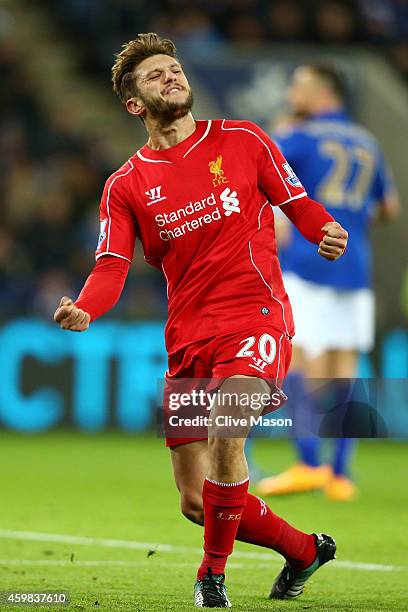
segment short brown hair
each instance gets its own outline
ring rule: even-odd
[[[137,88],[134,76],[134,69],[146,58],[159,54],[164,54],[176,58],[176,48],[173,42],[169,39],[161,38],[157,33],[140,33],[136,39],[123,44],[121,52],[115,55],[116,59],[112,69],[112,75],[113,89],[124,105],[129,98],[137,95]]]
[[[339,100],[344,102],[347,93],[346,88],[345,79],[338,69],[332,64],[324,62],[311,62],[305,65],[305,67],[312,71],[330,87],[332,91],[337,97]]]

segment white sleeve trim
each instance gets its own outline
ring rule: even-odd
[[[131,260],[126,257],[110,251],[106,251],[101,253],[100,253],[94,258],[97,260],[101,257],[106,255],[110,255],[115,257],[123,259],[131,263]]]
[[[304,191],[302,193],[292,197],[285,201],[279,204],[273,204],[273,206],[277,206],[280,207],[290,202],[291,201],[305,197],[307,197],[307,193]]]

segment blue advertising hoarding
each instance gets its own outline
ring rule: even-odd
[[[19,319],[7,323],[0,330],[0,426],[12,430],[30,432],[45,431],[63,425],[71,425],[84,431],[98,431],[111,427],[130,432],[143,431],[155,425],[158,381],[162,380],[167,367],[164,343],[164,324],[160,322],[148,322],[129,324],[117,321],[96,322],[85,334],[64,332],[54,325],[35,319]],[[392,384],[393,379],[408,379],[408,333],[400,328],[388,332],[379,342],[379,363],[376,369],[369,357],[363,356],[360,361],[360,377],[389,379],[389,384],[382,384],[382,402],[389,407],[393,434],[397,436],[399,423],[406,429],[407,412],[404,408],[408,399],[404,394],[408,385]]]

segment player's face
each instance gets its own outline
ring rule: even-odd
[[[299,67],[294,72],[288,92],[288,99],[295,113],[299,115],[308,115],[313,112],[315,100],[318,95],[319,85],[318,80],[312,70],[306,67]]]
[[[138,65],[136,72],[136,81],[139,92],[137,96],[148,114],[164,123],[168,123],[186,115],[192,109],[193,98],[190,86],[180,64],[176,59],[166,55],[156,55],[146,59]]]

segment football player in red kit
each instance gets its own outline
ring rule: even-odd
[[[342,255],[346,247],[347,233],[318,202],[309,199],[296,176],[272,140],[256,125],[248,121],[195,120],[192,115],[192,93],[172,42],[150,32],[124,45],[113,66],[113,88],[130,114],[143,119],[149,141],[106,181],[100,208],[100,232],[95,266],[76,301],[63,297],[54,317],[63,329],[81,332],[118,301],[132,260],[136,237],[141,241],[146,261],[164,272],[168,287],[168,318],[165,341],[169,358],[167,381],[189,379],[217,379],[218,397],[244,389],[248,395],[263,393],[283,379],[289,366],[294,328],[290,304],[283,285],[275,243],[273,206],[279,206],[305,237],[317,246],[317,254],[333,261]],[[197,573],[194,598],[196,607],[230,607],[224,580],[226,562],[236,539],[277,550],[285,557],[285,565],[272,587],[270,598],[297,597],[313,572],[335,555],[335,541],[328,535],[302,533],[274,514],[262,500],[248,493],[249,478],[244,452],[245,437],[228,437],[212,427],[206,440],[195,437],[167,437],[183,513],[194,522],[204,525],[204,556]],[[211,416],[215,419],[222,409],[221,402],[212,407]],[[235,413],[242,414],[238,399]]]

